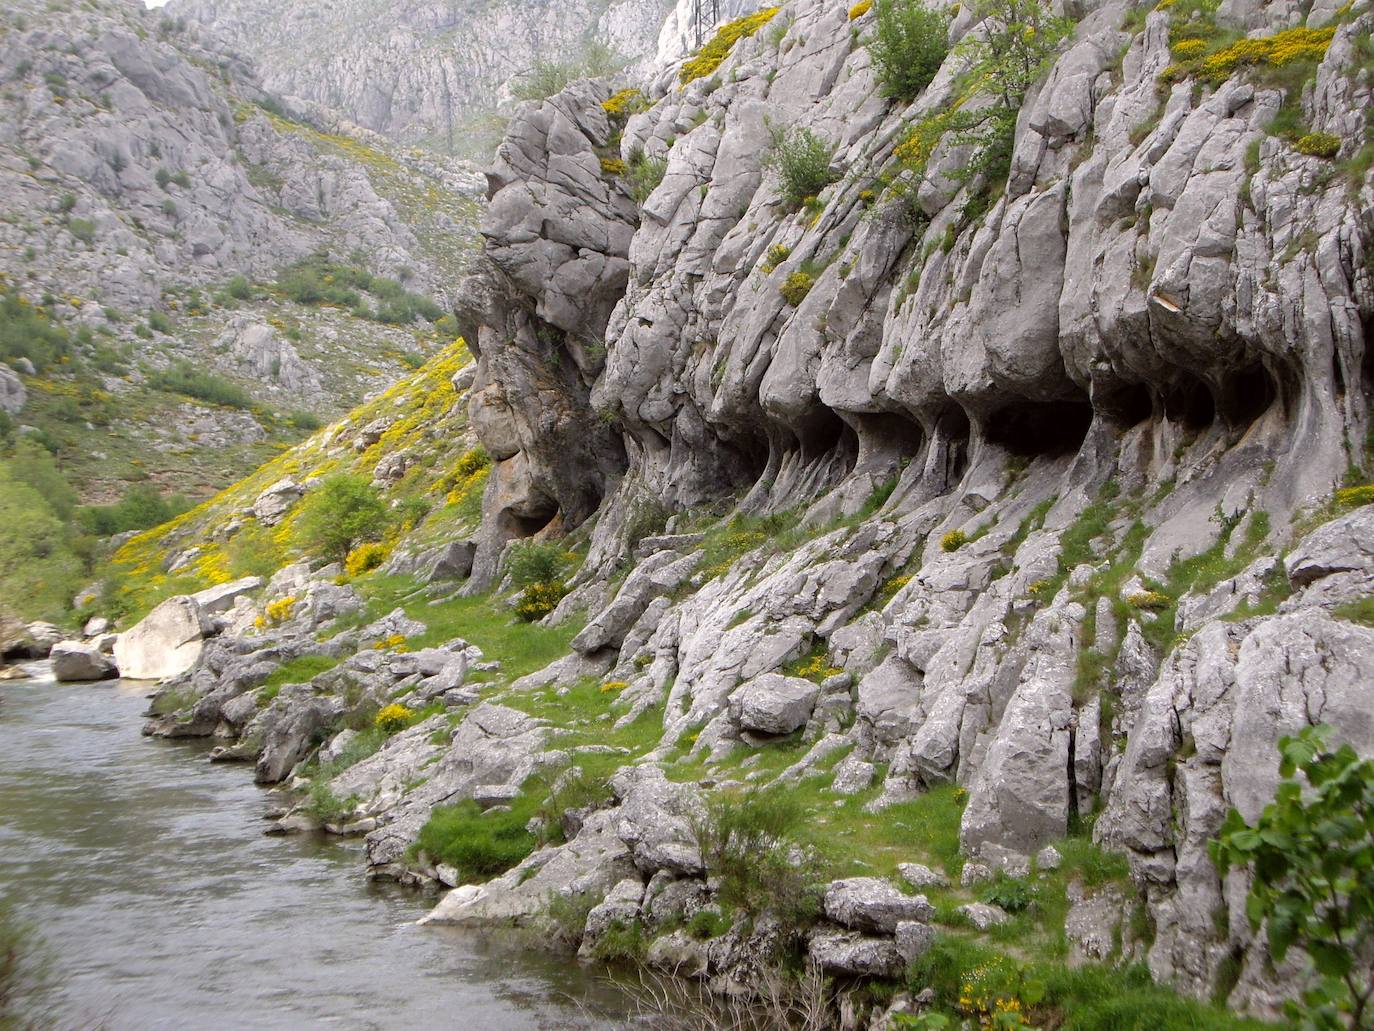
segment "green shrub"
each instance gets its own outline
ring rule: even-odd
[[[147,318],[147,325],[152,330],[165,335],[170,335],[173,331],[173,325],[169,317],[164,312],[154,309],[149,311]]]
[[[357,798],[339,799],[330,786],[327,780],[317,776],[311,785],[307,800],[303,808],[306,814],[322,824],[338,824],[352,814],[357,804]]]
[[[402,325],[412,323],[418,318],[435,323],[444,313],[432,301],[409,291],[397,280],[375,276],[363,269],[338,263],[321,254],[304,260],[285,270],[278,276],[276,288],[288,298],[302,304],[331,306],[350,309],[357,315],[386,324]],[[378,301],[374,312],[363,303],[362,293],[371,294]]]
[[[517,100],[544,100],[557,94],[573,82],[585,78],[603,78],[614,74],[625,66],[626,60],[601,40],[591,39],[582,43],[582,56],[572,61],[537,60],[532,67],[520,76],[512,91]]]
[[[798,801],[784,791],[773,789],[754,789],[741,793],[722,792],[707,801],[705,816],[693,823],[696,842],[709,875],[720,878],[719,899],[723,905],[754,916],[769,911],[787,924],[802,924],[816,914],[816,899],[810,887],[811,873],[806,865],[793,865],[789,853],[806,815]]]
[[[40,373],[73,351],[73,342],[65,326],[43,316],[41,312],[20,295],[4,284],[0,282],[0,360],[12,364],[18,359],[28,359]]]
[[[560,580],[567,563],[566,553],[558,542],[526,540],[517,542],[510,547],[507,559],[506,569],[514,586],[522,588],[537,583],[545,583]]]
[[[292,529],[292,540],[306,553],[320,556],[330,561],[342,562],[358,543],[381,539],[390,524],[390,515],[378,490],[366,478],[345,474],[337,474],[326,478],[301,501],[299,514]]]
[[[187,362],[178,362],[169,369],[154,373],[148,377],[148,384],[156,389],[231,408],[248,409],[253,405],[252,398],[239,386],[219,376],[199,370]]]
[[[454,866],[465,881],[481,881],[500,875],[526,858],[536,847],[536,839],[525,827],[528,817],[512,812],[483,812],[476,802],[467,800],[455,805],[436,808],[419,835],[416,847],[436,861]]]
[[[67,227],[70,233],[79,240],[88,244],[93,243],[96,228],[94,222],[86,219],[72,218],[67,223]]]
[[[240,300],[249,300],[253,298],[254,290],[246,277],[239,275],[231,278],[226,285],[226,292],[233,298]]]
[[[875,32],[867,44],[882,91],[886,96],[907,100],[914,99],[935,77],[949,50],[947,21],[943,13],[930,10],[919,0],[874,0]]]
[[[786,130],[773,129],[771,146],[764,165],[777,173],[784,198],[792,207],[799,207],[818,194],[838,177],[831,171],[832,146],[809,128],[792,127]]]
[[[166,499],[151,483],[132,484],[119,501],[109,505],[87,506],[80,511],[79,518],[82,526],[87,532],[103,537],[130,531],[140,531],[157,526],[189,510],[191,503],[179,494]]]
[[[732,923],[724,914],[714,909],[707,908],[698,911],[686,924],[686,931],[692,937],[699,940],[707,940],[721,936],[730,930]]]
[[[626,179],[631,195],[637,203],[643,205],[662,182],[666,174],[668,163],[666,158],[650,158],[640,149],[636,148],[630,155]]]
[[[287,414],[286,420],[292,428],[306,432],[313,432],[319,429],[324,425],[322,420],[315,414],[305,410],[296,410]]]

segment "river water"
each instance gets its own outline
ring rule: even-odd
[[[40,931],[60,978],[58,1005],[63,1026],[97,1025],[110,1031],[207,1028],[284,1029],[326,1028],[483,1031],[613,1026],[616,1000],[594,973],[496,934],[413,926],[433,900],[396,886],[372,884],[365,880],[360,845],[309,837],[266,837],[264,815],[277,799],[253,784],[249,767],[207,763],[204,745],[151,740],[139,735],[146,685],[61,685],[45,677],[0,683],[0,896]]]

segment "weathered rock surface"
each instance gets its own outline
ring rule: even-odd
[[[200,655],[205,637],[214,630],[199,604],[192,597],[180,596],[164,601],[132,628],[118,635],[114,647],[114,660],[124,678],[136,680],[159,680],[178,675],[191,669]]]
[[[60,682],[96,681],[119,676],[115,664],[94,645],[77,641],[63,641],[52,647],[50,655],[53,676]]]

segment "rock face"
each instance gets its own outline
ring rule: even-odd
[[[788,734],[805,725],[810,716],[819,692],[819,687],[806,679],[776,674],[763,674],[737,689],[730,697],[730,710],[732,719],[741,729],[765,734],[778,735]]]
[[[76,641],[63,641],[54,646],[50,654],[53,676],[60,682],[76,682],[104,680],[119,675],[115,664],[94,645]]]
[[[114,659],[123,677],[134,680],[159,680],[175,676],[191,669],[200,655],[205,637],[212,631],[212,626],[199,605],[193,598],[183,596],[168,599],[132,628],[118,635],[114,645]]]

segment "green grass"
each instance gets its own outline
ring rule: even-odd
[[[411,596],[418,585],[410,578],[377,574],[355,581],[355,585],[369,600],[367,619],[375,619],[400,605],[409,616],[427,624],[426,632],[409,640],[406,644],[413,650],[440,645],[459,636],[477,645],[489,656],[502,662],[501,678],[510,680],[538,670],[567,653],[572,638],[581,628],[577,620],[552,628],[519,622],[497,597],[486,595],[448,599],[439,605],[430,605],[424,596]]]
[[[968,990],[971,984],[984,988],[991,997],[1024,1000],[1024,1012],[1033,1026],[1058,1028],[1062,1031],[1254,1031],[1281,1026],[1233,1015],[1221,1007],[1187,999],[1153,982],[1143,965],[1115,966],[1088,964],[1071,970],[1059,963],[1022,962],[1003,951],[960,934],[946,933],[913,965],[910,984],[915,991],[929,986],[935,993],[934,1010],[953,1017],[961,1014],[961,999],[980,993]]]
[[[264,688],[277,688],[289,684],[301,684],[308,683],[316,676],[336,667],[340,659],[321,655],[303,655],[286,662],[271,674],[264,683]]]
[[[502,812],[484,812],[476,802],[467,800],[454,805],[436,808],[418,837],[416,848],[436,861],[450,864],[456,868],[465,882],[487,880],[503,873],[523,860],[535,849],[538,840],[525,827],[535,812],[527,796],[522,796],[509,810]]]

